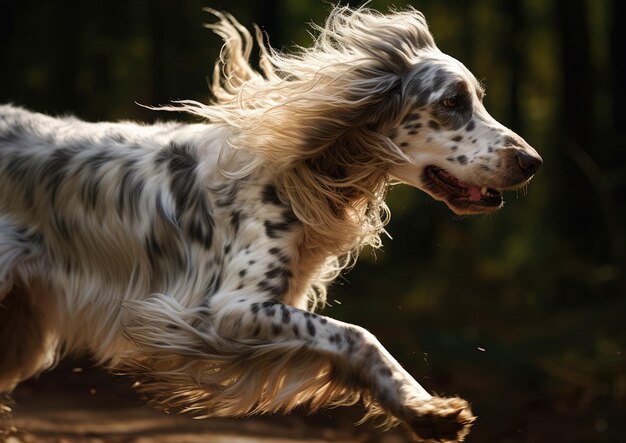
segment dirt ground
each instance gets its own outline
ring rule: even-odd
[[[131,381],[76,362],[62,364],[52,372],[43,375],[38,379],[21,384],[12,395],[14,402],[10,406],[12,413],[0,416],[0,428],[4,428],[4,434],[0,433],[0,441],[4,443],[281,443],[306,442],[310,443],[333,442],[356,443],[403,443],[408,441],[401,429],[385,433],[368,425],[354,426],[363,411],[360,407],[331,410],[310,416],[299,414],[283,416],[255,417],[241,420],[229,419],[196,420],[180,415],[169,415],[145,406],[130,387]]]

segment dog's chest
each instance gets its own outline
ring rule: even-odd
[[[215,294],[228,294],[229,298],[236,295],[269,297],[276,300],[287,301],[297,305],[304,292],[302,282],[307,279],[305,270],[301,269],[300,252],[302,226],[289,206],[280,201],[272,184],[250,180],[239,180],[212,189],[210,196],[215,212],[214,238],[211,247],[204,256],[205,266],[209,282],[219,280],[219,286],[213,285],[207,296],[207,300],[211,300]]]

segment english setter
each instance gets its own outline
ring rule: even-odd
[[[438,50],[421,13],[413,9],[384,14],[365,8],[334,7],[323,27],[317,27],[314,45],[286,54],[270,49],[257,27],[256,40],[260,48],[259,72],[248,64],[254,38],[232,16],[211,10],[220,20],[209,26],[226,41],[214,71],[212,105],[185,100],[164,107],[168,110],[185,111],[205,120],[197,124],[86,123],[71,117],[53,118],[8,105],[0,107],[0,389],[8,393],[18,383],[50,367],[67,352],[86,351],[111,370],[137,378],[137,384],[159,407],[206,417],[286,412],[300,405],[311,409],[364,402],[370,416],[380,416],[389,424],[403,422],[420,441],[463,441],[474,419],[466,400],[430,396],[366,329],[312,313],[314,308],[325,305],[326,285],[355,260],[362,246],[377,247],[389,213],[383,199],[391,182],[405,182],[444,202],[457,214],[487,213],[503,206],[501,192],[526,185],[543,160],[521,137],[494,120],[482,106],[483,88],[463,64]]]

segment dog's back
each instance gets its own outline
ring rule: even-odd
[[[214,165],[223,135],[219,129],[206,138],[207,125],[160,124],[149,126],[130,123],[86,123],[72,117],[55,118],[11,106],[0,106],[0,302],[11,309],[0,311],[6,321],[0,321],[0,347],[6,351],[0,354],[0,390],[7,390],[17,382],[53,364],[62,344],[64,351],[87,349],[104,362],[125,349],[120,330],[120,305],[125,298],[144,297],[155,291],[167,291],[166,280],[180,270],[172,265],[187,260],[182,246],[173,232],[186,225],[177,226],[177,217],[186,210],[176,206],[176,197],[171,191],[172,163],[180,163],[176,177],[186,185],[179,191],[198,194],[187,196],[190,205],[201,206],[200,200],[206,198],[198,184],[200,157],[205,168],[203,179],[214,174]],[[207,206],[188,215],[187,225],[194,224],[195,237],[207,237],[212,222]]]

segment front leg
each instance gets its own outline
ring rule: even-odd
[[[129,301],[124,304],[126,315],[123,334],[136,345],[136,350],[123,355],[112,364],[113,370],[134,376],[139,382],[137,387],[146,393],[154,404],[168,410],[188,412],[200,417],[229,417],[263,413],[287,412],[299,406],[305,406],[314,411],[322,407],[354,404],[361,398],[369,409],[366,418],[383,415],[388,425],[401,421],[409,428],[416,440],[427,442],[459,442],[464,440],[474,420],[468,404],[460,398],[431,397],[390,355],[372,334],[362,328],[285,305],[258,294],[238,297],[232,293],[218,306],[184,307],[171,296],[155,294],[145,300]]]
[[[383,412],[407,425],[419,441],[462,441],[474,419],[468,404],[460,398],[449,398],[433,397],[395,360],[372,334],[363,328],[305,311],[274,301],[259,301],[250,303],[242,299],[230,309],[218,317],[217,327],[221,335],[240,340],[256,340],[262,343],[285,343],[302,348],[302,352],[313,354],[330,359],[336,372],[343,372],[339,377],[354,390],[373,402],[371,414]]]

